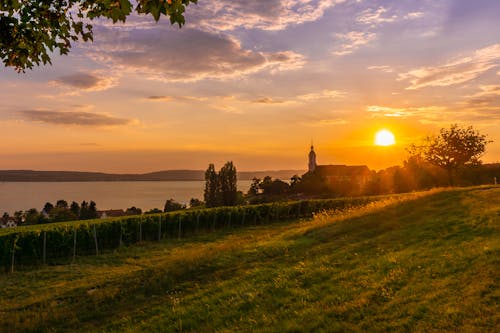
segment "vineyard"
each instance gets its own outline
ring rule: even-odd
[[[19,266],[56,263],[62,260],[75,260],[76,256],[91,255],[98,255],[100,251],[109,250],[145,241],[158,241],[164,239],[181,239],[192,235],[248,226],[262,225],[282,220],[311,217],[315,213],[326,210],[340,210],[365,204],[378,200],[383,197],[361,197],[357,198],[324,199],[230,207],[221,207],[205,209],[189,210],[158,214],[131,216],[111,219],[79,221],[38,225],[21,227],[0,231],[0,265],[4,267],[6,271],[13,271]]]

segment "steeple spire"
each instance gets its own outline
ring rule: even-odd
[[[314,151],[313,141],[311,139],[311,150],[309,154],[309,158],[308,169],[309,172],[314,172],[314,171],[316,168],[316,154]]]

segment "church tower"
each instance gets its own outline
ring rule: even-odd
[[[316,163],[316,153],[314,152],[314,148],[312,142],[311,145],[311,149],[309,155],[308,171],[310,172],[314,172],[316,168],[317,164]]]

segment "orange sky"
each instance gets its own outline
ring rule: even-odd
[[[125,24],[113,25],[104,21],[95,22],[95,42],[75,44],[69,57],[54,56],[53,65],[20,74],[9,68],[0,69],[0,169],[70,170],[116,172],[144,172],[169,169],[205,169],[209,162],[219,164],[232,159],[240,170],[306,169],[309,146],[313,139],[320,164],[366,164],[371,168],[378,169],[402,163],[407,145],[454,123],[473,126],[494,140],[484,157],[484,162],[500,162],[500,29],[496,15],[500,6],[496,1],[393,1],[269,0],[270,11],[264,13],[250,2],[212,1],[207,0],[187,9],[187,25],[180,30],[163,21],[155,25],[149,18],[133,17]],[[374,147],[374,134],[383,127],[395,133],[396,145],[389,147]]]

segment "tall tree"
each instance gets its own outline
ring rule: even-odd
[[[209,165],[205,173],[205,181],[204,200],[207,207],[216,207],[219,203],[219,178],[217,173],[215,170],[214,164],[209,164]]]
[[[220,190],[221,204],[225,206],[231,206],[236,205],[237,201],[237,171],[231,160],[222,167],[219,173]]]
[[[439,135],[429,136],[425,138],[422,145],[411,145],[408,150],[411,156],[416,156],[422,158],[432,164],[441,167],[447,171],[449,185],[454,185],[455,180],[454,178],[456,171],[462,167],[469,165],[478,165],[482,163],[480,159],[485,151],[487,144],[491,142],[487,140],[487,137],[476,130],[471,126],[464,128],[454,124],[449,129],[441,128]]]
[[[149,15],[157,22],[163,14],[170,19],[170,23],[182,26],[185,22],[184,14],[186,7],[191,3],[197,3],[197,0],[139,0],[135,1],[125,0],[67,0],[63,1],[49,0],[0,0],[0,57],[5,65],[13,67],[22,72],[27,68],[31,69],[35,65],[51,63],[51,53],[58,50],[61,55],[68,53],[71,47],[71,43],[80,39],[86,42],[93,40],[93,29],[91,21],[100,17],[110,19],[115,23],[119,21],[125,22],[127,17],[134,12]]]

